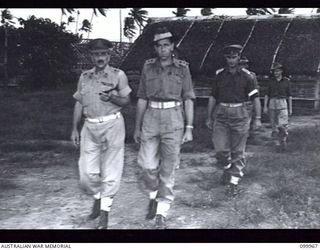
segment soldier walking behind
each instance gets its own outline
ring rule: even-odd
[[[208,104],[208,112],[206,122],[206,126],[214,130],[212,136],[216,154],[218,165],[224,169],[223,178],[224,183],[227,184],[227,194],[233,197],[237,195],[238,191],[238,185],[240,180],[244,175],[242,170],[245,166],[245,160],[244,153],[250,125],[250,113],[245,104],[249,97],[253,102],[255,113],[254,127],[258,129],[261,125],[261,110],[258,90],[255,86],[253,78],[248,70],[239,67],[239,63],[242,47],[241,45],[232,45],[224,47],[223,52],[227,63],[227,67],[217,71],[212,87],[212,96],[210,96]],[[214,110],[214,123],[212,117]]]
[[[125,129],[123,116],[120,112],[121,108],[130,102],[129,92],[131,92],[126,75],[123,71],[109,66],[110,54],[112,43],[104,39],[94,39],[89,44],[89,48],[93,62],[95,67],[82,73],[78,82],[77,90],[74,95],[76,102],[74,107],[73,124],[71,139],[76,146],[80,146],[79,170],[81,187],[93,195],[94,201],[92,212],[87,219],[94,219],[100,216],[97,229],[107,229],[108,225],[108,216],[114,197],[118,191],[122,174],[124,161],[124,151]],[[80,137],[78,128],[83,114],[85,118],[85,120]]]
[[[274,63],[271,70],[273,75],[270,79],[267,86],[267,90],[264,101],[264,113],[268,113],[269,109],[269,115],[272,127],[272,132],[271,136],[275,141],[277,146],[280,146],[280,150],[285,150],[287,146],[288,128],[288,122],[289,118],[288,116],[292,114],[292,104],[291,87],[291,83],[289,78],[283,76],[284,69],[282,64],[278,63]]]
[[[158,56],[157,58],[147,60],[143,67],[139,89],[137,94],[138,98],[136,117],[136,123],[134,135],[134,140],[140,143],[140,148],[138,156],[138,164],[142,167],[143,171],[144,181],[149,192],[149,196],[150,200],[146,219],[152,219],[156,217],[156,228],[163,229],[166,227],[166,217],[174,197],[173,189],[174,185],[174,172],[179,163],[180,151],[181,144],[192,140],[193,118],[194,113],[193,102],[195,96],[190,73],[188,63],[173,57],[174,45],[174,38],[171,32],[163,26],[156,31],[153,41],[155,50]],[[186,127],[185,124],[183,112],[185,113]]]

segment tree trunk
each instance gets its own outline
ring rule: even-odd
[[[122,13],[121,9],[119,9],[119,13],[120,29],[120,40],[119,49],[121,57],[123,56],[122,43]]]

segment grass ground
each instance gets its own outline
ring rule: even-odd
[[[251,140],[248,146],[246,176],[241,184],[243,191],[239,198],[232,200],[226,199],[223,187],[219,185],[220,170],[216,168],[209,130],[203,126],[206,112],[205,106],[197,105],[196,112],[194,141],[183,146],[181,164],[176,176],[176,199],[170,217],[169,225],[173,228],[320,228],[320,201],[319,197],[320,185],[320,171],[319,167],[320,157],[320,129],[318,116],[301,117],[293,116],[291,120],[302,126],[291,126],[288,153],[277,153],[268,140],[268,136],[256,135],[260,140]],[[78,153],[68,142],[71,128],[73,101],[72,96],[73,90],[26,92],[19,89],[0,92],[0,104],[2,108],[0,123],[0,172],[1,176],[0,187],[3,191],[0,196],[2,228],[27,228],[33,223],[32,228],[75,228],[73,219],[67,218],[66,213],[76,211],[80,213],[76,207],[85,204],[85,198],[81,196],[73,208],[68,203],[63,203],[62,197],[68,199],[79,193],[73,189],[77,182],[77,172],[76,165]],[[123,110],[127,128],[127,149],[126,162],[128,166],[125,170],[122,187],[119,195],[117,215],[118,220],[110,223],[115,228],[151,228],[148,224],[126,218],[128,205],[120,205],[131,201],[137,215],[143,213],[135,203],[137,198],[146,199],[136,186],[138,182],[136,178],[137,169],[135,162],[138,146],[132,143],[132,136],[135,111],[134,104]],[[47,226],[41,216],[41,206],[45,209],[54,209],[51,213],[62,213],[64,220]],[[52,204],[47,202],[43,204],[38,200],[44,195],[53,199]],[[128,190],[136,193],[135,199],[128,198]],[[23,206],[23,213],[16,207]],[[65,183],[73,183],[73,188]],[[31,184],[37,182],[43,186]]]

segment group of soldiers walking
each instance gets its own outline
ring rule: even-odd
[[[174,56],[175,46],[175,36],[165,27],[159,27],[155,33],[152,41],[158,57],[146,61],[142,70],[139,88],[137,94],[138,98],[136,112],[134,139],[140,146],[138,154],[138,164],[142,170],[144,184],[149,193],[149,202],[145,219],[151,220],[155,219],[155,228],[160,229],[166,228],[166,218],[174,197],[175,170],[179,167],[181,145],[193,140],[194,104],[195,95],[188,63]],[[124,120],[119,110],[130,102],[130,88],[124,71],[109,66],[112,44],[106,39],[94,39],[89,45],[94,68],[81,74],[74,97],[76,101],[74,111],[71,138],[75,145],[80,147],[79,172],[81,186],[93,195],[94,201],[92,211],[88,219],[100,218],[96,229],[108,229],[108,217],[114,197],[119,189],[124,162],[124,147],[125,133]],[[228,45],[222,50],[226,61],[226,67],[217,71],[212,84],[212,92],[208,102],[206,125],[211,131],[218,164],[223,170],[222,183],[226,185],[227,196],[235,197],[238,193],[238,185],[244,174],[243,170],[246,164],[244,154],[250,127],[257,129],[261,127],[261,106],[259,96],[259,90],[255,74],[247,69],[248,59],[241,57],[242,45]],[[263,112],[269,111],[272,125],[272,136],[284,147],[286,146],[288,117],[292,112],[292,105],[289,79],[283,77],[283,67],[278,62],[272,69],[274,76],[270,80],[264,102]],[[85,120],[80,134],[79,127],[83,115]]]

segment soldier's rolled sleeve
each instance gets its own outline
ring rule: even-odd
[[[259,97],[259,92],[257,88],[253,77],[248,77],[247,84],[248,95],[251,100],[252,100],[257,97]]]
[[[119,74],[118,88],[118,92],[119,96],[124,97],[128,96],[132,90],[131,89],[129,86],[128,82],[128,78],[127,77],[123,71],[120,71]]]
[[[191,99],[195,99],[196,97],[194,91],[193,85],[191,77],[191,74],[188,66],[187,65],[184,74],[182,84],[183,82],[182,91],[182,96],[183,100]]]
[[[82,100],[81,87],[82,75],[81,75],[78,82],[77,86],[77,90],[76,91],[73,95],[73,98],[77,100],[78,102],[82,104]]]
[[[146,70],[145,66],[144,66],[142,71],[140,81],[138,90],[137,95],[137,97],[143,99],[147,100],[146,87],[146,81],[145,70]]]

